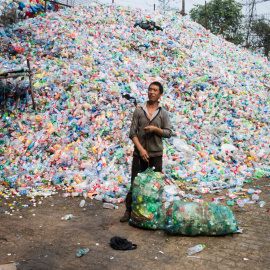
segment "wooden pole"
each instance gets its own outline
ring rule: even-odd
[[[249,22],[248,31],[246,39],[246,48],[250,47],[249,46],[248,42],[250,30],[250,26],[253,15],[253,11],[255,2],[255,0],[253,0],[252,10],[251,13]]]
[[[207,13],[206,0],[205,3],[205,28],[207,29],[208,28],[207,21]]]
[[[186,15],[185,10],[185,0],[182,0],[182,6],[181,15],[184,16]]]
[[[33,109],[36,110],[35,104],[33,91],[32,78],[32,73],[31,71],[29,59],[27,59],[27,64],[29,71],[29,75],[30,85],[31,95],[32,99]]]

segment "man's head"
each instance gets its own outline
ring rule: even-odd
[[[154,81],[156,82],[152,82],[149,86],[148,91],[148,95],[149,101],[156,102],[157,102],[162,95],[163,93],[163,87],[160,82]]]

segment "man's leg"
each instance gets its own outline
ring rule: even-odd
[[[131,212],[132,197],[132,193],[133,183],[135,178],[140,171],[141,160],[139,156],[135,156],[134,154],[133,158],[131,176],[131,184],[130,188],[126,197],[126,210],[124,215],[120,220],[120,222],[126,222],[129,220]]]
[[[132,193],[133,183],[135,178],[140,171],[140,157],[138,156],[134,156],[133,159],[132,165],[131,180],[131,184],[130,188],[126,197],[126,209],[130,211],[131,211],[132,197]]]
[[[149,161],[149,166],[150,168],[155,167],[154,171],[157,172],[162,172],[162,156],[159,156],[155,157],[151,157]]]

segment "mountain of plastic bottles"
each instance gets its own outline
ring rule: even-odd
[[[248,178],[269,176],[270,114],[269,84],[270,78],[270,64],[266,58],[228,42],[220,36],[215,36],[198,24],[179,14],[159,11],[152,13],[138,9],[134,10],[114,5],[93,5],[89,7],[80,7],[43,14],[35,18],[29,19],[7,28],[0,28],[0,43],[2,50],[0,57],[0,73],[27,67],[26,58],[30,59],[34,74],[33,82],[37,111],[33,112],[28,78],[14,78],[0,81],[0,102],[2,110],[0,125],[1,132],[0,145],[0,185],[27,191],[28,187],[36,187],[46,184],[64,184],[72,188],[74,196],[86,191],[89,196],[95,195],[97,199],[115,203],[123,201],[129,186],[133,147],[128,137],[132,114],[135,108],[133,101],[122,96],[128,94],[140,105],[147,99],[147,86],[153,81],[160,81],[166,89],[161,102],[169,112],[173,126],[173,138],[164,141],[163,172],[169,181],[185,185],[192,190],[200,193],[222,188],[241,187]],[[164,31],[146,31],[133,25],[144,20],[154,20]]]

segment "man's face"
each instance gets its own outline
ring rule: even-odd
[[[155,85],[151,85],[148,90],[148,97],[149,101],[153,102],[157,102],[161,96],[163,94],[160,94],[159,86]]]

